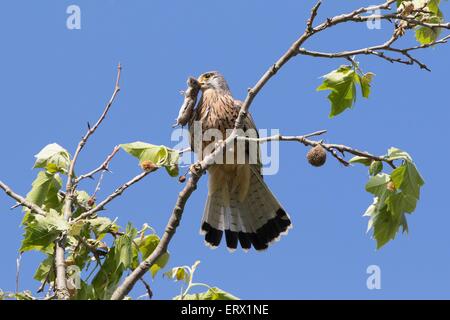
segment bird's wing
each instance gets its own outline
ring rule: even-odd
[[[256,126],[252,116],[250,112],[248,112],[247,115],[244,120],[244,124],[243,127],[245,132],[249,129],[254,129],[256,133],[256,138],[259,138],[259,133]],[[257,154],[257,160],[256,158],[257,163],[255,169],[259,172],[261,173],[262,165],[260,155],[260,149],[259,144],[258,142],[256,146]],[[243,102],[239,100],[235,100],[235,108],[236,108],[240,109],[243,103]],[[247,146],[246,145],[246,149],[247,153],[248,151],[254,149]],[[254,142],[249,142],[252,143],[256,143]]]

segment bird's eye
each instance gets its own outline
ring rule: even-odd
[[[211,76],[211,74],[205,74],[204,77],[205,79],[209,79]]]

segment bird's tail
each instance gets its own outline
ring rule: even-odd
[[[240,186],[233,187],[233,182],[221,181],[220,186],[214,188],[212,181],[221,173],[210,173],[209,192],[204,212],[200,233],[205,235],[205,243],[212,248],[217,247],[220,243],[224,232],[227,246],[233,252],[239,243],[244,250],[248,250],[252,246],[257,250],[265,250],[273,242],[279,240],[281,235],[287,234],[288,230],[292,227],[290,217],[284,210],[263,180],[257,169],[253,166],[244,166],[244,172],[237,171],[236,175],[244,179]]]

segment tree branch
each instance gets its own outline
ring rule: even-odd
[[[134,184],[140,181],[141,180],[153,171],[144,171],[119,187],[111,194],[102,201],[96,206],[88,211],[85,212],[76,218],[72,220],[72,224],[78,221],[83,219],[88,218],[97,212],[101,210],[109,203],[117,197],[121,195],[124,191]]]
[[[314,147],[320,145],[337,159],[341,163],[346,166],[350,165],[350,163],[341,157],[336,151],[339,151],[340,154],[344,154],[346,152],[354,155],[359,156],[376,161],[380,161],[384,162],[388,164],[395,169],[395,166],[392,161],[380,156],[377,156],[367,152],[363,151],[341,144],[337,144],[323,143],[323,141],[316,141],[308,139],[309,137],[316,136],[326,133],[326,130],[323,130],[305,135],[299,136],[291,136],[275,135],[267,137],[259,138],[253,138],[242,136],[237,137],[237,140],[254,141],[252,142],[265,143],[271,141],[292,141],[301,143],[306,146]]]
[[[56,248],[55,249],[55,260],[56,278],[56,282],[55,293],[59,301],[60,300],[66,300],[70,299],[70,295],[67,287],[66,276],[65,253],[65,247],[66,237],[65,235],[61,235],[60,239],[56,240],[55,243]]]
[[[71,206],[73,198],[73,189],[76,184],[74,182],[74,169],[79,155],[89,138],[97,129],[106,117],[116,97],[120,90],[121,66],[119,62],[117,74],[114,91],[103,112],[93,127],[88,124],[88,130],[82,138],[78,144],[77,148],[71,161],[69,166],[67,182],[66,187],[66,194],[64,206],[64,213],[66,220],[70,219],[71,213]]]
[[[190,196],[197,187],[197,183],[201,176],[202,172],[198,171],[193,168],[191,172],[191,176],[183,190],[179,194],[178,198],[166,227],[164,233],[155,249],[148,258],[141,262],[137,268],[133,270],[133,271],[114,292],[111,298],[113,300],[122,300],[131,290],[139,279],[143,277],[148,270],[156,261],[160,256],[166,252],[169,244],[181,220],[185,205]]]
[[[92,128],[88,122],[88,130],[78,144],[77,148],[71,161],[69,167],[66,186],[66,195],[64,199],[63,210],[64,217],[68,222],[71,218],[72,214],[72,205],[75,193],[76,184],[74,180],[74,170],[79,155],[89,138],[97,129],[106,117],[107,114],[120,90],[121,66],[119,62],[114,91],[103,112],[93,127]],[[56,276],[56,294],[59,299],[69,299],[70,297],[67,286],[66,280],[65,255],[65,248],[66,236],[64,233],[60,239],[56,241],[56,252],[55,256]]]
[[[0,188],[10,197],[17,201],[19,205],[23,206],[31,210],[31,212],[44,216],[46,216],[46,212],[41,208],[33,203],[30,202],[20,195],[16,193],[7,185],[1,181],[0,182]]]
[[[109,171],[109,165],[113,158],[117,153],[120,149],[120,146],[115,146],[112,153],[108,155],[104,162],[98,167],[95,169],[85,174],[81,175],[77,178],[75,180],[74,185],[78,184],[81,180],[88,178],[92,178],[95,174],[101,171]]]

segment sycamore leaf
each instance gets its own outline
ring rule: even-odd
[[[82,231],[84,230],[87,225],[85,221],[84,221],[81,220],[74,223],[70,224],[68,235],[73,237],[80,236]]]
[[[20,251],[21,252],[32,250],[36,250],[51,254],[53,253],[53,243],[62,232],[68,230],[69,226],[66,220],[59,213],[52,209],[46,216],[34,215],[29,218],[25,227],[25,232]]]
[[[388,210],[395,216],[401,216],[404,212],[411,213],[415,210],[417,202],[417,199],[403,192],[399,192],[392,195],[386,200],[386,203],[388,207]]]
[[[419,199],[420,195],[420,188],[424,185],[424,181],[421,176],[416,167],[413,163],[409,161],[405,161],[405,163],[399,167],[394,170],[391,174],[391,178],[396,188],[396,189],[400,189],[407,194],[415,198],[415,199]]]
[[[146,236],[142,238],[140,237],[133,240],[136,245],[133,249],[133,268],[137,267],[139,263],[139,252],[141,255],[143,260],[147,259],[156,248],[159,243],[160,239],[156,234],[152,234]],[[150,268],[149,270],[151,273],[153,278],[155,277],[158,271],[165,267],[168,262],[170,255],[167,251],[160,256]]]
[[[39,153],[35,155],[36,159],[34,166],[34,168],[46,168],[49,172],[53,173],[58,172],[67,173],[69,168],[70,162],[70,156],[67,150],[55,143],[48,145],[42,149]]]
[[[105,259],[102,264],[100,269],[95,276],[92,281],[92,289],[94,293],[96,299],[105,300],[109,299],[113,293],[117,286],[123,274],[124,270],[123,266],[120,262],[119,255],[113,246],[108,253]]]
[[[385,192],[387,184],[390,180],[390,178],[388,174],[382,173],[371,177],[366,185],[365,190],[377,196],[380,196]]]
[[[158,167],[165,167],[168,173],[172,176],[178,176],[178,167],[179,153],[176,151],[168,148],[164,146],[158,146],[138,141],[133,143],[123,144],[120,145],[123,150],[130,154],[139,159],[139,163],[141,164],[145,161],[149,161],[154,164]]]
[[[322,84],[315,90],[319,91],[328,90],[332,92],[327,96],[331,103],[331,110],[329,117],[331,118],[343,112],[346,108],[351,108],[356,100],[356,88],[355,84],[357,75],[351,66],[341,66],[341,67],[323,76],[324,80]]]
[[[167,251],[160,256],[150,268],[150,272],[151,272],[153,278],[156,276],[157,272],[165,267],[169,261],[170,255]]]
[[[362,96],[365,98],[369,98],[371,86],[371,82],[375,74],[370,72],[369,72],[365,74],[361,76],[362,75],[358,75],[359,82],[361,87]]]
[[[443,20],[443,14],[439,7],[440,3],[440,0],[429,0],[425,2],[424,0],[419,0],[424,3],[416,4],[415,3],[415,7],[422,8],[426,4],[425,10],[429,11],[431,13],[426,13],[420,14],[417,18],[426,23],[441,23]],[[416,39],[420,44],[429,44],[437,40],[442,30],[441,28],[430,28],[423,26],[418,26],[415,33]]]
[[[95,293],[93,286],[86,283],[85,281],[81,280],[80,281],[80,290],[79,288],[76,292],[76,297],[75,295],[74,300],[93,300],[96,298]]]
[[[118,226],[112,221],[109,218],[105,217],[97,217],[97,218],[89,220],[89,223],[92,227],[92,229],[94,233],[98,239],[102,238],[103,235],[111,231],[116,232],[119,230],[119,226]]]
[[[137,230],[129,223],[127,226],[125,234],[117,238],[115,242],[115,247],[116,253],[118,257],[119,264],[122,264],[123,268],[126,269],[131,267],[133,262],[133,249],[134,245],[133,240],[137,234]]]
[[[379,173],[383,170],[383,163],[380,161],[374,161],[370,164],[369,169],[369,174],[373,176],[377,175]]]
[[[17,300],[36,300],[36,298],[32,295],[31,291],[27,290],[26,290],[22,292],[12,293],[9,295],[11,298],[15,298]]]
[[[159,243],[160,239],[159,238],[156,234],[152,234],[146,236],[142,239],[139,238],[135,239],[135,244],[139,247],[139,251],[142,255],[142,259],[145,260],[155,249]]]
[[[76,202],[79,204],[86,206],[88,206],[88,202],[91,197],[90,196],[87,192],[83,190],[78,190],[76,196]]]
[[[54,277],[54,272],[53,268],[54,260],[54,256],[49,254],[45,260],[41,262],[34,275],[34,279],[38,281],[42,282],[48,278],[49,282],[53,281]]]
[[[438,37],[441,32],[441,28],[433,29],[422,26],[417,29],[415,33],[416,40],[422,45],[432,43],[437,40]],[[440,22],[435,22],[438,23]]]
[[[352,108],[356,100],[356,85],[360,85],[363,98],[368,98],[370,94],[370,87],[374,74],[370,72],[363,74],[358,74],[362,71],[355,71],[356,67],[344,65],[339,68],[323,76],[324,79],[322,84],[315,90],[320,91],[327,90],[331,91],[328,97],[331,103],[331,110],[329,117],[331,118],[341,113],[347,109]]]
[[[169,271],[165,272],[164,275],[165,276],[175,281],[183,281],[187,283],[189,283],[190,279],[190,275],[187,271],[185,267],[177,267],[173,268]]]
[[[356,156],[349,160],[350,163],[358,163],[362,164],[366,166],[370,166],[373,160],[365,157],[360,156]]]
[[[57,192],[62,188],[62,181],[58,174],[53,174],[46,171],[40,171],[35,179],[32,184],[32,188],[26,197],[27,200],[39,206],[44,206],[46,210],[52,208],[58,210],[60,209],[62,204]]]
[[[373,222],[373,227],[374,231],[373,236],[377,242],[377,249],[379,249],[392,239],[394,239],[403,221],[402,216],[396,216],[391,214],[388,210],[388,206],[384,205],[372,216]],[[403,225],[404,232],[406,229]]]
[[[406,213],[411,213],[415,210],[420,194],[420,188],[425,184],[409,154],[396,148],[390,148],[386,157],[389,160],[402,160],[402,164],[392,171],[390,175],[383,173],[372,176],[366,186],[366,190],[375,195],[373,204],[369,206],[364,215],[370,217],[368,225],[368,230],[373,229],[373,236],[377,243],[377,249],[381,248],[389,241],[394,239],[401,226],[403,232],[408,232],[408,226],[406,218]]]
[[[386,155],[387,160],[403,160],[412,161],[412,159],[410,155],[406,152],[397,148],[393,147],[391,147],[388,151],[387,157]]]
[[[186,294],[183,298],[183,300],[240,300],[237,297],[221,289],[216,287],[213,287],[202,293],[190,294]],[[174,297],[174,300],[181,300],[181,295]]]
[[[105,259],[102,264],[100,269],[97,273],[92,281],[92,288],[88,288],[90,292],[93,291],[96,298],[102,300],[110,298],[117,286],[125,270],[132,267],[133,259],[133,248],[135,245],[133,241],[137,234],[137,230],[129,223],[126,229],[125,234],[120,236],[114,241],[114,245],[108,252]]]

